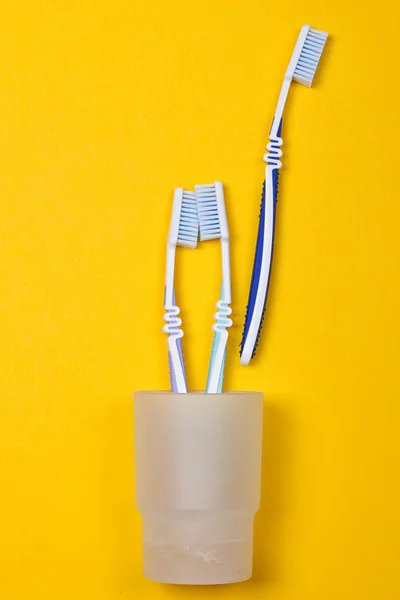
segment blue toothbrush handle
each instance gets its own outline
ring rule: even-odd
[[[244,327],[240,350],[241,364],[247,365],[254,356],[256,351],[262,327],[269,287],[273,252],[278,184],[279,165],[269,164],[266,169],[266,177],[263,187],[256,248]]]

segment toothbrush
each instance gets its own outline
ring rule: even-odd
[[[270,280],[270,276],[273,251],[278,185],[278,174],[282,164],[280,160],[282,153],[281,146],[283,142],[281,137],[282,117],[290,86],[293,80],[310,88],[327,39],[328,34],[311,28],[306,24],[301,29],[297,42],[285,75],[269,136],[269,141],[264,159],[267,164],[265,171],[265,179],[263,187],[258,232],[252,276],[240,353],[240,363],[247,366],[255,354],[262,326]]]
[[[180,310],[176,304],[174,286],[175,261],[176,247],[180,246],[190,248],[195,248],[197,244],[199,226],[195,193],[177,188],[174,193],[172,214],[168,238],[167,249],[166,279],[165,286],[164,307],[166,311],[164,319],[167,323],[163,328],[164,333],[168,334],[168,351],[171,391],[178,393],[186,393],[188,392],[181,340],[184,334],[181,328],[182,321],[179,316]]]
[[[220,393],[222,389],[228,334],[227,328],[232,325],[232,321],[229,317],[232,311],[230,307],[231,297],[229,234],[224,200],[223,185],[217,180],[214,184],[204,185],[196,185],[195,190],[199,220],[200,240],[204,241],[216,239],[221,239],[222,267],[222,281],[220,298],[216,305],[218,311],[214,314],[216,321],[213,326],[214,335],[206,388],[206,393]]]

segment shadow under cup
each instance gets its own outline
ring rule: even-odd
[[[177,394],[166,392],[135,392],[135,456],[137,505],[142,517],[143,533],[143,563],[145,577],[154,581],[179,584],[218,584],[239,582],[250,578],[252,573],[253,541],[253,521],[260,504],[263,395],[258,392],[236,392],[216,394],[195,393]]]

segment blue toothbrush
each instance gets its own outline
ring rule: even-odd
[[[306,24],[301,29],[297,42],[285,75],[269,136],[269,141],[264,159],[266,163],[265,178],[262,194],[258,233],[246,315],[240,351],[240,363],[247,366],[255,354],[261,331],[270,280],[273,252],[279,170],[282,164],[280,159],[282,155],[281,147],[283,142],[281,136],[282,118],[290,86],[293,80],[310,88],[325,45],[328,34],[311,28]]]

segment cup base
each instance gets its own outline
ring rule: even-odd
[[[247,512],[229,511],[199,511],[187,513],[186,511],[159,512],[143,513],[143,564],[145,577],[150,580],[165,583],[189,585],[210,585],[234,583],[249,579],[252,573],[253,515]]]

